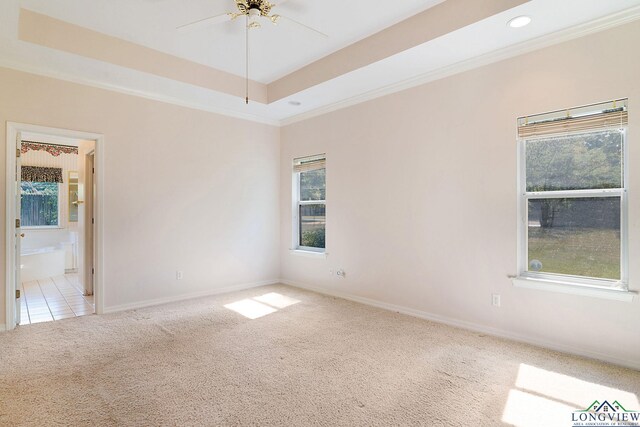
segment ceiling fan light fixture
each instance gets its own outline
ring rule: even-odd
[[[248,22],[249,28],[260,28],[261,26],[259,21],[260,21],[261,14],[260,10],[255,8],[251,8],[248,13]]]

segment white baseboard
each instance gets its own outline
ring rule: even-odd
[[[590,358],[633,369],[640,370],[640,361],[615,357],[590,350],[581,349],[534,338],[504,330],[452,318],[392,304],[337,291],[334,291],[281,279],[280,283],[307,290],[356,302],[375,307],[408,315],[460,328],[493,336],[503,338],[569,354]]]
[[[236,285],[209,290],[190,293],[174,296],[142,301],[114,306],[105,307],[104,314],[137,309],[181,301],[197,298],[227,293],[249,289],[257,287],[280,283],[278,279],[272,279],[258,282]]]

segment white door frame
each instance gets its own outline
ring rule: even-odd
[[[20,148],[16,141],[18,133],[30,132],[62,137],[95,141],[95,183],[97,191],[94,215],[96,222],[94,241],[95,271],[94,280],[95,310],[96,314],[102,314],[104,310],[104,291],[103,284],[104,270],[103,266],[104,194],[104,135],[21,123],[7,122],[6,149],[6,210],[5,251],[6,329],[11,330],[15,328],[15,298],[16,286],[14,278],[16,261],[15,240],[16,200],[13,189],[15,179],[16,157],[16,150]]]

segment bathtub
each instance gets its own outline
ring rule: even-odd
[[[65,259],[66,255],[64,249],[57,247],[44,247],[35,249],[23,249],[21,252],[20,262],[21,266],[21,281],[26,282],[64,275],[65,273]]]

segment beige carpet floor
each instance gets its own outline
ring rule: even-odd
[[[272,425],[381,426],[404,425],[443,426],[571,426],[571,411],[585,408],[595,400],[617,400],[628,409],[639,410],[640,372],[487,336],[284,286],[269,286],[246,291],[110,315],[84,317],[25,326],[13,332],[0,334],[0,425],[139,426],[169,425],[180,426],[268,426]]]

